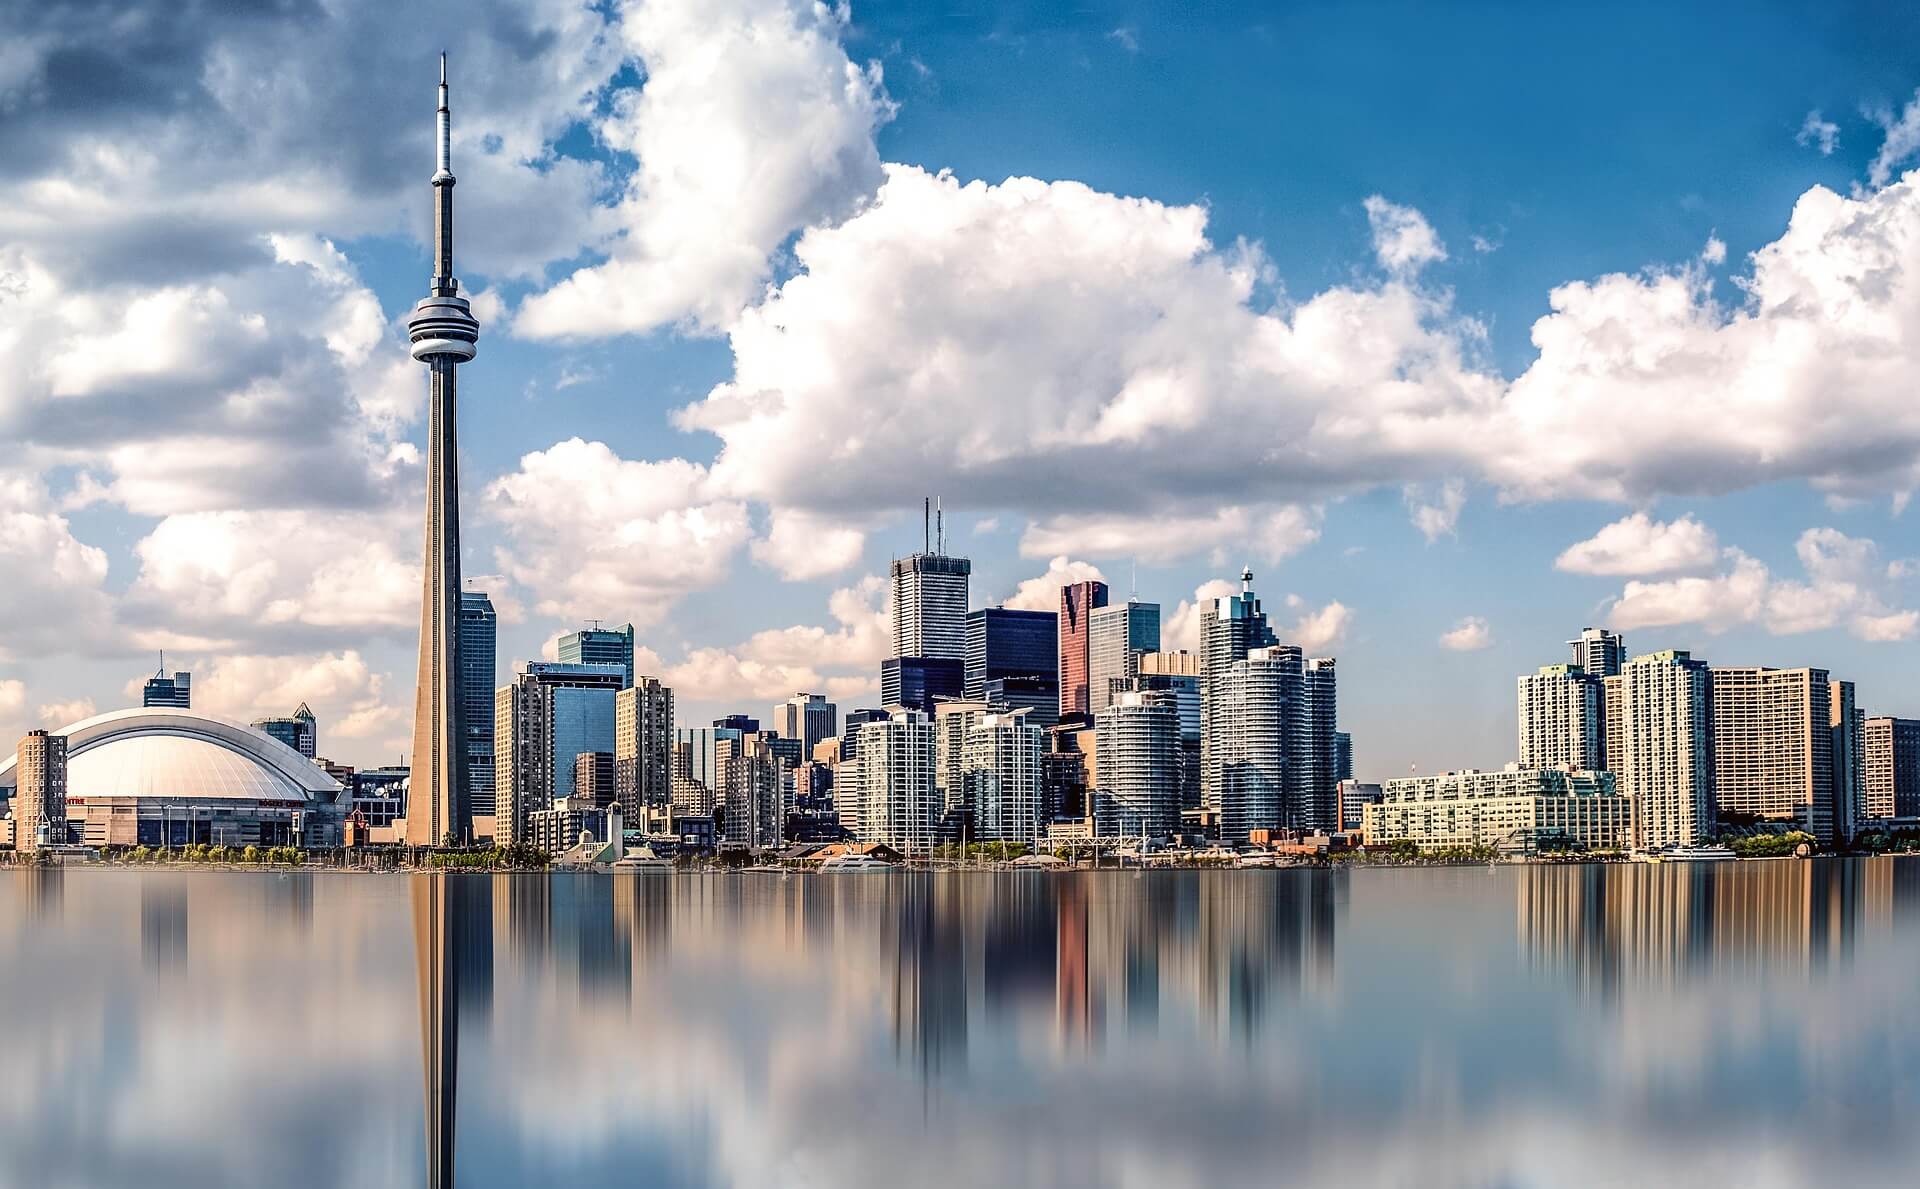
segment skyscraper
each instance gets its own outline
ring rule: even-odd
[[[785,809],[783,793],[783,763],[765,739],[750,736],[728,740],[717,755],[716,838],[723,845],[752,848],[781,846],[784,840]]]
[[[1201,803],[1200,787],[1202,721],[1201,666],[1198,654],[1182,650],[1173,652],[1149,652],[1139,658],[1140,673],[1133,681],[1139,690],[1167,692],[1174,697],[1179,719],[1179,743],[1181,760],[1180,805],[1183,810],[1198,808]]]
[[[938,701],[962,697],[964,690],[964,662],[956,658],[896,657],[883,661],[881,675],[882,701],[888,709],[905,707],[930,715]]]
[[[168,675],[163,668],[145,682],[142,695],[142,706],[147,709],[157,707],[187,709],[191,708],[191,673],[183,671]]]
[[[496,838],[505,844],[526,841],[529,813],[552,808],[554,801],[572,794],[576,756],[584,752],[615,752],[615,700],[625,678],[620,666],[531,662],[496,693],[495,786],[498,803],[495,826]]]
[[[1336,731],[1334,735],[1335,763],[1335,776],[1338,781],[1344,782],[1353,780],[1353,762],[1352,737],[1350,733],[1345,731]]]
[[[933,711],[936,742],[935,786],[941,800],[943,812],[964,822],[970,814],[964,779],[965,740],[973,724],[992,711],[985,701],[951,700],[939,704]]]
[[[1057,617],[1058,639],[1058,678],[1060,686],[1060,717],[1089,714],[1089,682],[1091,667],[1090,642],[1090,620],[1094,609],[1106,606],[1109,592],[1106,584],[1096,579],[1068,584],[1062,587],[1060,610]]]
[[[626,685],[633,685],[634,678],[635,628],[630,623],[616,629],[585,628],[561,635],[556,642],[556,659],[561,663],[618,665],[624,670]]]
[[[1058,668],[1056,614],[1049,612],[993,607],[973,610],[965,616],[964,696],[972,700],[984,697],[987,683],[999,679],[1021,677],[1057,677]]]
[[[801,758],[811,758],[814,748],[820,741],[838,735],[838,708],[823,695],[801,692],[774,707],[770,727],[774,734],[782,738],[799,740]]]
[[[1278,644],[1252,586],[1252,569],[1243,567],[1241,594],[1220,597],[1202,609],[1201,672],[1202,713],[1202,802],[1208,808],[1218,811],[1221,807],[1220,762],[1213,754],[1215,733],[1212,706],[1218,699],[1217,687],[1233,663],[1246,657],[1252,650]]]
[[[1045,749],[1045,732],[1028,723],[1029,711],[1019,710],[1008,713],[988,713],[974,719],[965,735],[960,765],[966,803],[973,809],[972,836],[981,840],[1024,844],[1037,849],[1045,835],[1046,817],[1041,785],[1041,757]]]
[[[1302,665],[1301,696],[1290,719],[1294,756],[1289,768],[1290,825],[1303,830],[1331,831],[1339,829],[1338,768],[1336,736],[1337,708],[1336,662],[1334,658],[1307,658]]]
[[[655,677],[641,676],[615,696],[614,775],[616,795],[628,823],[639,823],[642,808],[666,806],[671,799],[674,693]]]
[[[1580,636],[1568,643],[1572,651],[1572,664],[1597,680],[1619,674],[1626,661],[1623,638],[1607,629],[1588,627],[1583,629]]]
[[[1292,703],[1301,696],[1302,660],[1298,648],[1260,647],[1228,665],[1214,685],[1215,697],[1210,719],[1214,745],[1211,755],[1218,765],[1220,797],[1220,840],[1226,847],[1245,845],[1251,830],[1269,830],[1290,824],[1286,792],[1289,744],[1287,727]]]
[[[1093,609],[1089,619],[1089,639],[1088,702],[1090,712],[1096,713],[1109,703],[1117,682],[1122,688],[1139,672],[1138,659],[1142,653],[1158,651],[1160,644],[1160,605],[1130,599],[1126,602]]]
[[[937,843],[941,810],[934,777],[936,750],[934,725],[925,714],[914,710],[899,710],[882,720],[866,722],[860,727],[856,777],[862,809],[861,841],[884,843],[904,853],[926,853]]]
[[[67,758],[65,736],[50,735],[46,730],[35,730],[22,737],[17,746],[15,775],[17,781],[13,814],[15,830],[14,843],[17,853],[35,852],[45,846],[61,846],[67,843],[65,802]]]
[[[1865,718],[1863,725],[1863,753],[1865,818],[1872,820],[1920,817],[1920,720],[1881,716]]]
[[[473,817],[492,817],[496,814],[494,760],[494,683],[496,668],[497,614],[486,592],[462,591],[460,606],[460,695],[463,729],[466,740],[468,808]]]
[[[1623,757],[1616,767],[1622,791],[1633,798],[1635,846],[1640,849],[1694,845],[1714,828],[1711,674],[1708,666],[1681,650],[1667,650],[1637,657],[1624,666],[1620,674],[1624,704]]]
[[[944,554],[944,532],[930,533],[922,552],[891,561],[889,607],[891,623],[891,656],[964,660],[965,651],[964,622],[968,607],[971,560]]]
[[[459,686],[460,543],[457,456],[457,365],[474,358],[479,328],[453,272],[453,175],[450,165],[450,112],[443,54],[437,106],[437,169],[431,181],[435,194],[434,269],[429,296],[417,304],[408,322],[412,357],[428,365],[430,382],[422,602],[409,795],[404,837],[409,846],[439,845],[445,839],[465,839],[470,831],[466,775],[466,743]]]
[[[290,716],[254,720],[250,725],[310,760],[317,756],[317,719],[307,704],[302,702]]]
[[[1843,841],[1852,839],[1857,832],[1863,816],[1865,764],[1864,757],[1864,716],[1858,707],[1854,682],[1836,680],[1831,683],[1830,702],[1830,731],[1832,738],[1834,779],[1833,814],[1836,837]]]
[[[1517,683],[1519,765],[1525,769],[1564,767],[1575,770],[1605,769],[1604,692],[1602,680],[1573,665],[1558,664],[1541,667],[1536,673],[1519,676]]]
[[[1780,669],[1715,666],[1711,673],[1714,805],[1717,813],[1794,823],[1829,846],[1834,842],[1833,811],[1834,789],[1831,708],[1831,679],[1826,669]]]
[[[1104,837],[1165,838],[1177,832],[1180,824],[1178,740],[1179,720],[1174,698],[1166,693],[1131,691],[1123,693],[1096,716],[1095,764],[1091,792],[1095,831]]]

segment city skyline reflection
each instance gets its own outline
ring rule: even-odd
[[[38,1020],[0,1078],[0,1180],[169,1185],[243,1183],[264,1166],[286,1184],[508,1185],[552,1175],[671,1184],[1192,1184],[1286,1177],[1311,1183],[1533,1184],[1555,1180],[1545,1140],[1633,1177],[1808,1180],[1836,1159],[1872,1179],[1917,1154],[1898,1111],[1919,1089],[1910,1020],[1920,979],[1920,859],[1700,865],[896,876],[333,875],[29,870],[0,873],[0,1010]]]

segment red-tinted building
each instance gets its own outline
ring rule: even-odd
[[[1060,716],[1090,714],[1089,693],[1090,653],[1089,627],[1092,610],[1108,605],[1108,586],[1095,579],[1062,586],[1058,623]]]

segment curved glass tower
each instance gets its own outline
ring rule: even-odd
[[[479,328],[453,274],[453,174],[450,167],[450,117],[445,58],[442,54],[437,111],[437,168],[431,180],[435,197],[433,274],[429,295],[418,303],[408,321],[412,357],[428,364],[430,395],[422,606],[410,783],[404,836],[409,845],[424,846],[469,838],[471,824],[466,804],[465,753],[459,684],[460,539],[457,464],[457,367],[474,356]]]

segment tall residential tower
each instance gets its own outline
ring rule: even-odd
[[[404,836],[410,846],[438,845],[445,839],[465,839],[470,833],[465,769],[467,756],[460,693],[460,548],[457,458],[457,367],[474,357],[479,327],[453,273],[453,175],[450,165],[450,116],[445,59],[442,54],[436,121],[437,168],[430,182],[434,191],[434,268],[429,295],[417,304],[408,322],[412,357],[427,364],[430,382],[422,600],[409,799]]]

